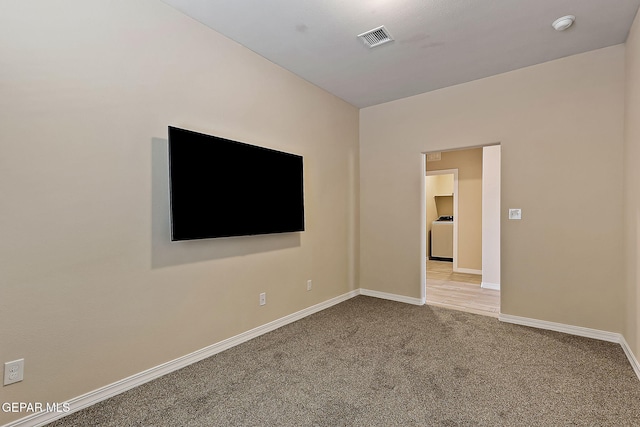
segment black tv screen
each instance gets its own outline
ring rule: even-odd
[[[174,241],[304,231],[304,219],[303,158],[300,156],[169,126],[169,163],[171,219],[171,239]]]

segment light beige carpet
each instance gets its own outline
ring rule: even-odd
[[[441,426],[640,426],[640,384],[619,345],[503,323],[493,318],[429,306],[415,306],[360,296],[260,337],[57,421],[52,426]]]

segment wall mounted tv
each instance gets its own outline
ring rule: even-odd
[[[303,158],[300,156],[169,126],[169,158],[171,225],[171,239],[175,241],[304,231],[304,221]]]

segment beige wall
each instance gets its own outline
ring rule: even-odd
[[[64,2],[3,0],[0,18],[0,192],[2,196],[0,254],[0,362],[25,358],[25,381],[1,389],[2,401],[58,402],[82,394],[357,288],[358,200],[358,110],[156,0],[123,1],[71,0]],[[173,125],[303,155],[305,166],[306,231],[301,233],[170,243],[167,179],[167,125]],[[258,293],[267,292],[267,306],[258,306]],[[0,413],[0,424],[18,417]],[[313,291],[306,292],[306,279],[314,279]]]
[[[473,149],[442,152],[440,161],[426,162],[426,171],[433,171],[447,169],[458,169],[458,219],[458,257],[457,268],[481,271],[482,267],[482,147]]]
[[[626,320],[625,337],[635,354],[636,358],[640,359],[640,213],[640,89],[640,13],[636,17],[626,43],[626,77],[625,122],[625,150],[624,154],[625,164],[625,204],[624,209],[625,223],[625,266],[626,302],[627,315]]]
[[[622,258],[622,213],[603,221],[601,212],[594,208],[594,196],[601,205],[611,206],[611,213],[622,212],[624,85],[624,45],[618,45],[360,110],[361,232],[361,287],[417,298],[421,296],[421,266],[420,205],[422,153],[501,142],[502,165],[501,312],[509,314],[621,333],[624,323],[624,299]],[[507,208],[522,208],[522,221],[507,221]]]

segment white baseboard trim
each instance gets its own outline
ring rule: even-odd
[[[620,343],[621,334],[577,326],[558,323],[523,317],[505,314],[501,313],[498,317],[500,321],[542,329],[556,331],[578,336],[596,339],[609,342]]]
[[[620,343],[638,379],[640,380],[640,364],[629,346],[625,338],[621,334],[621,339]]]
[[[390,300],[398,302],[406,303],[414,305],[425,305],[427,299],[416,298],[400,295],[383,292],[361,288],[360,291],[361,295],[373,297]]]
[[[65,416],[90,406],[150,381],[209,357],[291,323],[345,301],[360,294],[359,290],[354,290],[260,326],[206,347],[189,354],[149,369],[65,402],[69,404],[71,411],[66,413],[48,412],[39,412],[6,424],[1,427],[38,427],[43,426]]]
[[[493,283],[481,281],[481,288],[495,290],[500,290],[500,284]]]
[[[620,344],[636,375],[640,381],[640,364],[622,334],[594,329],[540,320],[510,315],[501,313],[498,318],[500,321],[542,329],[550,330],[569,334],[579,336],[596,339]]]
[[[465,268],[455,268],[454,267],[453,272],[458,273],[464,273],[469,274],[482,275],[482,270],[471,269]]]

